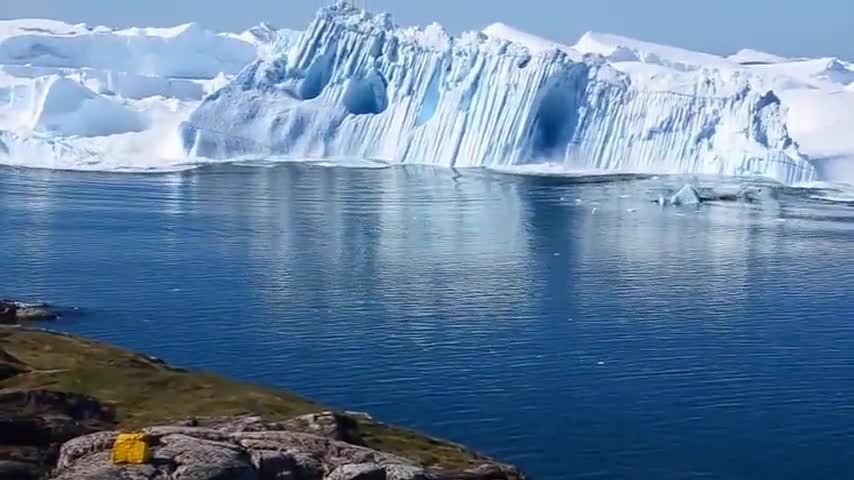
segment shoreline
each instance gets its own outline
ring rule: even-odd
[[[158,359],[104,343],[50,329],[16,325],[3,325],[0,331],[0,421],[25,430],[0,437],[0,479],[17,477],[3,477],[4,468],[16,467],[40,475],[50,472],[60,459],[60,446],[73,439],[97,432],[132,430],[178,425],[206,428],[250,422],[254,428],[282,429],[312,434],[323,433],[325,437],[353,446],[406,461],[408,466],[423,469],[426,479],[463,478],[473,480],[524,480],[526,476],[513,466],[503,464],[460,445],[407,429],[382,423],[365,414],[333,410],[297,394],[252,384],[207,372],[175,368]],[[325,419],[318,427],[317,418]]]

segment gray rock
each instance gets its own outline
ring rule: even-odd
[[[161,444],[154,456],[155,460],[165,461],[174,465],[174,471],[170,477],[174,480],[255,480],[257,477],[248,452],[231,443],[211,441],[179,434],[165,436],[160,439]]]
[[[95,453],[76,459],[74,463],[62,468],[58,468],[51,480],[167,480],[167,476],[153,464],[137,465],[114,465],[111,460],[111,453],[107,451]]]
[[[283,423],[287,430],[317,435],[349,443],[360,445],[364,443],[361,437],[358,424],[353,418],[332,412],[323,412],[321,413],[311,414],[300,416]]]
[[[341,465],[371,463],[382,465],[391,464],[410,464],[410,461],[401,457],[364,447],[309,434],[285,431],[278,432],[242,432],[232,436],[240,445],[250,450],[295,450],[322,460],[327,467],[333,469]]]
[[[180,435],[218,442],[224,442],[229,441],[230,437],[227,433],[209,428],[180,426],[157,426],[143,429],[142,432],[148,435],[154,441],[158,441],[163,437],[174,435]]]
[[[434,472],[433,477],[437,480],[500,480],[524,478],[514,471],[505,466],[496,464],[484,464],[459,472],[455,471],[453,472]]]
[[[386,472],[386,480],[430,480],[434,478],[429,475],[421,468],[417,466],[408,464],[398,464],[396,465],[387,465],[384,467]]]
[[[37,303],[31,304],[18,302],[17,305],[17,321],[27,321],[48,320],[57,318],[58,314],[56,312],[50,305],[43,303]]]
[[[362,464],[347,464],[339,466],[327,475],[323,480],[387,480],[385,469],[379,465],[371,463],[364,463]]]
[[[512,480],[524,478],[513,472],[487,466],[462,472],[443,472],[427,471],[405,458],[319,435],[292,431],[257,431],[263,423],[244,419],[221,425],[222,429],[182,426],[151,427],[144,431],[150,435],[153,452],[152,460],[147,465],[112,465],[110,451],[117,436],[116,432],[102,432],[74,439],[63,445],[57,467],[52,478],[56,480]],[[322,420],[301,418],[298,423],[302,425],[322,425],[330,419],[321,415]],[[332,434],[334,430],[318,429],[320,433]]]
[[[45,303],[26,303],[6,299],[8,300],[0,300],[0,324],[14,324],[23,321],[30,321],[54,319],[58,316],[55,310],[49,305]]]
[[[255,450],[251,452],[251,460],[253,465],[258,473],[258,480],[295,480],[296,463],[293,457],[287,453],[276,451]]]
[[[331,442],[331,440],[313,435],[284,431],[270,431],[268,432],[241,432],[233,435],[232,438],[240,445],[249,450],[266,450],[279,451],[296,450],[319,457],[325,456]]]
[[[285,430],[285,427],[280,423],[275,423],[265,422],[262,418],[254,416],[248,416],[246,417],[212,419],[208,419],[212,429],[228,434],[246,432]]]
[[[288,454],[293,458],[296,465],[295,474],[295,480],[321,480],[323,476],[325,469],[324,465],[321,460],[314,456],[303,452],[293,451]]]
[[[60,454],[56,469],[61,470],[71,467],[80,459],[101,452],[110,451],[118,435],[117,432],[108,431],[110,432],[99,432],[88,435],[75,438],[63,444],[60,450]]]
[[[322,480],[324,473],[323,463],[317,458],[298,451],[277,451],[251,450],[252,462],[258,473],[259,480]]]

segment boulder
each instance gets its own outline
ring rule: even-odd
[[[427,474],[422,468],[412,465],[407,465],[402,464],[398,465],[385,465],[386,479],[389,480],[432,480],[433,477]]]
[[[281,422],[268,422],[259,417],[250,416],[246,417],[226,418],[191,419],[180,423],[189,426],[195,426],[200,423],[209,424],[211,429],[230,434],[248,432],[287,431],[311,434],[357,445],[361,445],[364,443],[359,430],[358,422],[352,417],[328,411],[303,415]]]
[[[58,480],[159,480],[167,478],[161,469],[154,464],[136,465],[114,465],[111,460],[111,454],[109,450],[98,452],[79,458],[73,463],[55,471],[51,479]]]
[[[62,445],[57,464],[57,470],[67,470],[76,464],[80,463],[81,459],[105,452],[109,452],[112,448],[118,436],[118,432],[109,431],[105,431],[79,437],[71,440]]]
[[[184,435],[177,434],[163,437],[160,441],[160,447],[155,450],[153,463],[158,464],[164,473],[171,472],[171,478],[175,480],[257,480],[256,471],[250,460],[249,452],[232,443],[211,441]]]
[[[328,412],[324,412],[311,414],[300,416],[283,423],[287,430],[317,435],[353,444],[360,445],[364,443],[359,430],[358,422],[354,419],[348,416],[326,411]]]
[[[326,480],[386,480],[386,471],[382,466],[375,464],[347,464],[338,467],[323,479]]]
[[[302,452],[291,451],[251,450],[252,462],[258,473],[259,480],[321,480],[324,475],[324,467],[320,460],[311,455]]]

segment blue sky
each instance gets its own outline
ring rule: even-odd
[[[437,20],[453,32],[479,28],[496,21],[502,21],[528,31],[569,43],[588,30],[620,34],[651,41],[718,53],[730,53],[744,46],[791,56],[837,56],[854,61],[854,0],[583,0],[368,0],[371,10],[389,10],[400,24],[424,24]],[[265,20],[277,26],[299,28],[309,21],[321,0],[92,0],[0,0],[3,4],[0,14],[3,18],[28,17],[46,17],[78,22],[113,25],[172,25],[195,20],[217,29],[238,30]]]

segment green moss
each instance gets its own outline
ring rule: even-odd
[[[250,414],[274,421],[328,409],[298,395],[232,380],[206,372],[188,372],[173,368],[159,361],[105,344],[57,333],[11,327],[0,327],[0,351],[6,352],[31,370],[0,381],[0,388],[17,389],[47,389],[85,394],[111,404],[115,407],[120,428],[135,428],[197,416],[212,417]],[[427,437],[415,432],[367,420],[359,420],[367,446],[413,459],[424,465],[452,469],[479,465],[489,460],[460,446]]]

